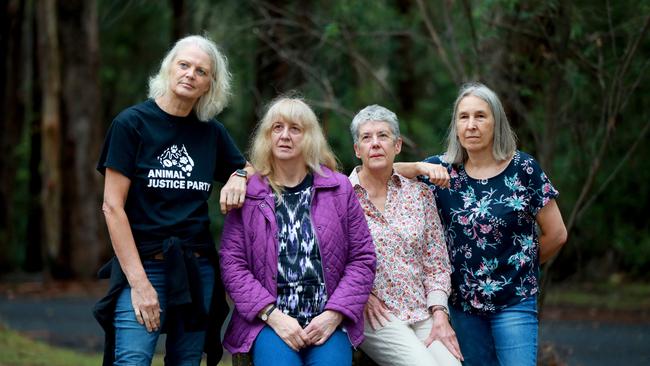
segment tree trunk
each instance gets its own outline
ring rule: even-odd
[[[281,25],[282,14],[274,9],[284,9],[289,5],[290,1],[283,0],[274,2],[274,8],[270,9],[266,9],[261,6],[257,8],[256,20],[266,20],[270,25],[267,27],[260,27],[258,34],[258,43],[259,47],[255,61],[255,102],[253,110],[260,110],[262,106],[280,93],[285,92],[294,86],[295,73],[291,73],[292,68],[288,61],[278,54],[278,48],[286,48],[287,52],[292,51],[290,46],[291,42],[286,39],[288,36],[285,27]],[[254,130],[258,117],[253,114],[248,127],[250,131]]]
[[[29,118],[25,123],[30,127],[30,146],[28,167],[29,175],[28,191],[29,199],[27,206],[27,226],[25,250],[25,258],[23,269],[30,272],[43,271],[44,256],[43,243],[43,214],[41,196],[43,185],[39,168],[41,160],[41,129],[40,110],[42,103],[42,93],[40,81],[40,73],[37,48],[38,40],[37,23],[35,7],[32,2],[26,10],[26,19],[28,23],[25,36],[30,41],[25,44],[25,66],[29,71],[26,82],[31,85],[28,92],[27,105],[27,110],[31,111]]]
[[[538,148],[538,158],[541,165],[549,176],[554,176],[552,168],[558,137],[559,128],[563,123],[565,118],[563,111],[566,106],[565,98],[562,98],[562,91],[566,78],[566,73],[565,73],[570,41],[571,23],[569,8],[561,2],[557,4],[555,16],[549,20],[549,26],[553,28],[546,30],[551,34],[550,39],[550,45],[553,57],[550,61],[548,67],[551,68],[553,64],[560,65],[558,72],[554,72],[546,84],[545,117],[542,143]]]
[[[101,176],[95,172],[95,166],[101,144],[101,138],[99,70],[99,52],[97,6],[96,0],[67,0],[58,4],[61,46],[63,82],[64,142],[63,155],[66,168],[63,176],[64,218],[63,233],[64,255],[72,274],[84,278],[92,277],[99,266],[99,261],[106,243],[101,214]]]
[[[397,85],[398,91],[397,95],[399,99],[402,110],[408,115],[414,111],[416,97],[415,93],[420,90],[414,68],[415,64],[415,59],[413,53],[413,42],[410,36],[403,35],[398,38],[398,54],[401,56],[397,59],[399,63],[392,66],[396,69],[400,70]],[[411,11],[413,2],[409,0],[398,0],[397,5],[399,11],[403,16],[408,15]],[[402,124],[408,124],[408,119],[401,119]]]
[[[43,0],[37,2],[37,21],[39,57],[38,56],[42,90],[41,123],[42,141],[42,149],[41,174],[43,182],[42,200],[44,231],[44,236],[46,265],[51,266],[51,270],[55,270],[61,266],[61,223],[62,215],[61,204],[62,190],[61,153],[61,110],[60,106],[61,86],[60,49],[57,35],[58,27],[55,0]]]
[[[22,85],[21,80],[23,74],[21,57],[22,35],[22,28],[25,6],[23,1],[12,0],[6,3],[0,11],[0,55],[6,55],[0,58],[0,129],[0,190],[0,245],[0,270],[5,271],[12,269],[16,263],[17,248],[15,226],[17,220],[15,206],[13,201],[15,188],[17,168],[16,149],[20,142],[24,124],[24,97],[18,85]]]
[[[172,38],[173,42],[174,42],[183,37],[188,35],[189,29],[189,18],[187,10],[186,1],[182,0],[170,0],[172,8]]]

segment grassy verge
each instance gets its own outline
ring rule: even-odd
[[[650,284],[644,283],[625,283],[627,284],[603,282],[601,283],[575,284],[560,284],[550,287],[546,295],[545,305],[562,306],[566,305],[578,307],[587,307],[618,311],[625,311],[646,310],[650,309]]]
[[[101,365],[103,357],[99,354],[84,354],[69,350],[50,346],[44,343],[31,340],[23,336],[16,332],[0,326],[0,366],[68,366],[72,365],[81,366],[94,366]],[[162,357],[156,356],[152,365],[163,366]]]

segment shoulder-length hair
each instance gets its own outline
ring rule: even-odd
[[[158,73],[149,79],[149,98],[156,99],[166,94],[170,88],[170,71],[174,61],[179,51],[184,47],[191,45],[197,46],[209,56],[211,71],[210,70],[211,81],[209,90],[199,98],[194,107],[195,114],[200,121],[207,121],[213,118],[226,107],[230,97],[231,79],[231,75],[228,70],[227,58],[221,53],[217,45],[211,40],[205,36],[195,35],[191,35],[178,40],[176,43],[163,59]]]
[[[287,122],[297,122],[303,127],[303,137],[301,144],[303,156],[308,169],[321,175],[325,174],[320,165],[326,166],[333,171],[337,171],[337,160],[326,140],[315,113],[303,99],[296,97],[279,96],[269,104],[263,117],[257,126],[253,137],[250,152],[251,163],[260,175],[268,178],[269,182],[275,193],[279,195],[282,190],[275,180],[274,159],[272,151],[272,142],[271,135],[273,123],[280,120]]]
[[[480,98],[488,104],[494,118],[493,155],[496,160],[502,161],[510,158],[515,151],[516,147],[516,136],[509,123],[501,102],[497,95],[490,89],[486,86],[477,82],[465,84],[461,87],[457,98],[454,104],[453,112],[447,138],[447,149],[445,155],[445,159],[448,163],[455,164],[459,164],[463,163],[469,158],[466,149],[461,146],[457,134],[456,122],[457,120],[458,106],[462,99],[470,95]]]

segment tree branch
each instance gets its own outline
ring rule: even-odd
[[[577,213],[578,220],[583,214],[595,201],[598,196],[603,193],[608,186],[632,155],[633,153],[644,138],[646,133],[650,130],[650,120],[648,120],[630,148],[628,149],[615,168],[605,180],[596,193],[591,196],[590,198]]]
[[[463,80],[461,76],[454,66],[452,65],[450,61],[447,53],[443,46],[439,36],[428,14],[427,8],[422,0],[417,0],[418,5],[424,22],[431,38],[431,40],[437,52],[443,63],[447,68],[453,79],[455,83],[459,83]]]

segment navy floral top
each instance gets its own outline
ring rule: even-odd
[[[467,312],[478,314],[493,313],[535,295],[539,290],[538,284],[539,266],[538,249],[539,245],[535,218],[540,209],[559,194],[533,157],[518,150],[504,171],[494,177],[486,179],[474,179],[467,174],[462,164],[452,166],[444,161],[441,155],[429,157],[424,161],[446,166],[451,178],[449,190],[432,185],[441,220],[446,230],[446,238],[452,269],[452,295],[450,299],[452,305]]]

